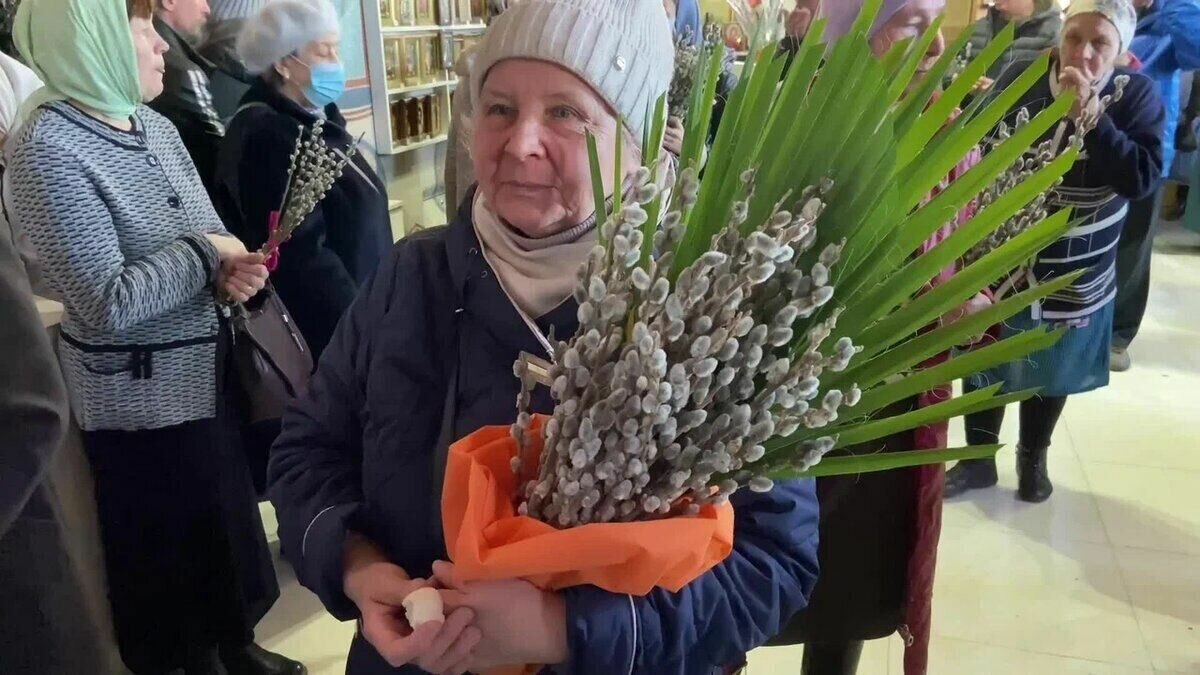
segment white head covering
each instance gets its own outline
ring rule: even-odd
[[[255,15],[247,20],[238,38],[237,49],[248,71],[256,75],[266,72],[274,64],[308,44],[327,35],[340,33],[340,23],[337,11],[330,0],[271,0]]]
[[[34,72],[23,64],[6,54],[0,53],[0,132],[8,135],[12,133],[18,110],[23,102],[35,91],[44,85]]]
[[[656,100],[668,90],[673,73],[675,56],[672,25],[668,19],[661,0],[523,0],[508,5],[507,10],[493,21],[476,48],[471,66],[470,83],[472,100],[478,99],[489,71],[498,63],[507,59],[520,58],[546,61],[568,70],[588,84],[620,114],[636,139],[641,139],[648,115]]]
[[[210,0],[211,20],[218,21],[249,18],[258,13],[269,0]]]
[[[1117,30],[1121,44],[1118,53],[1123,53],[1129,49],[1135,34],[1137,25],[1137,15],[1136,10],[1130,0],[1072,0],[1066,14],[1066,22],[1077,15],[1092,13],[1099,14],[1108,20]]]

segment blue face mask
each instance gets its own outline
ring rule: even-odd
[[[304,64],[310,71],[310,84],[304,88],[304,94],[311,104],[319,108],[323,108],[337,101],[345,91],[346,83],[345,69],[341,63],[318,63],[313,66],[296,59],[300,63]]]

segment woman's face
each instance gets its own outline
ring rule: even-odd
[[[165,69],[163,54],[168,51],[168,45],[157,32],[151,19],[135,17],[130,19],[130,23],[135,49],[140,90],[143,102],[149,102],[158,97],[163,91],[163,76]]]
[[[301,91],[312,83],[311,72],[311,67],[323,63],[339,63],[339,54],[340,36],[336,34],[330,34],[319,40],[311,42],[277,65],[277,69],[285,78],[287,82],[294,85]]]
[[[1061,66],[1078,68],[1090,82],[1095,83],[1112,71],[1120,51],[1120,38],[1115,26],[1101,15],[1093,13],[1075,15],[1064,25],[1060,45]]]
[[[994,5],[997,11],[1006,18],[1010,20],[1023,20],[1032,17],[1036,9],[1035,4],[1035,0],[995,0]]]
[[[920,38],[945,11],[945,0],[910,0],[884,23],[872,36],[870,41],[873,53],[878,57],[884,56],[897,43],[907,40]],[[918,75],[923,74],[929,70],[945,52],[945,38],[939,30],[918,70]]]
[[[586,140],[587,130],[596,137],[606,196],[613,193],[614,140],[619,135],[625,144],[623,176],[635,170],[639,160],[610,107],[585,83],[568,71],[549,63],[526,59],[509,59],[498,64],[487,74],[473,122],[472,156],[480,190],[501,218],[529,237],[545,237],[577,225],[595,213]]]

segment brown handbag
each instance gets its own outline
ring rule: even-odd
[[[290,314],[272,285],[268,285],[247,304],[234,306],[231,319],[233,336],[233,356],[241,386],[248,402],[247,421],[252,423],[281,418],[290,400],[307,393],[314,365],[312,353]]]

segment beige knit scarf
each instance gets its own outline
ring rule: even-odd
[[[537,319],[562,304],[572,293],[576,284],[576,273],[598,241],[595,216],[567,230],[544,238],[529,238],[500,220],[479,191],[475,197],[473,209],[474,228],[487,260],[511,300],[531,319]]]

